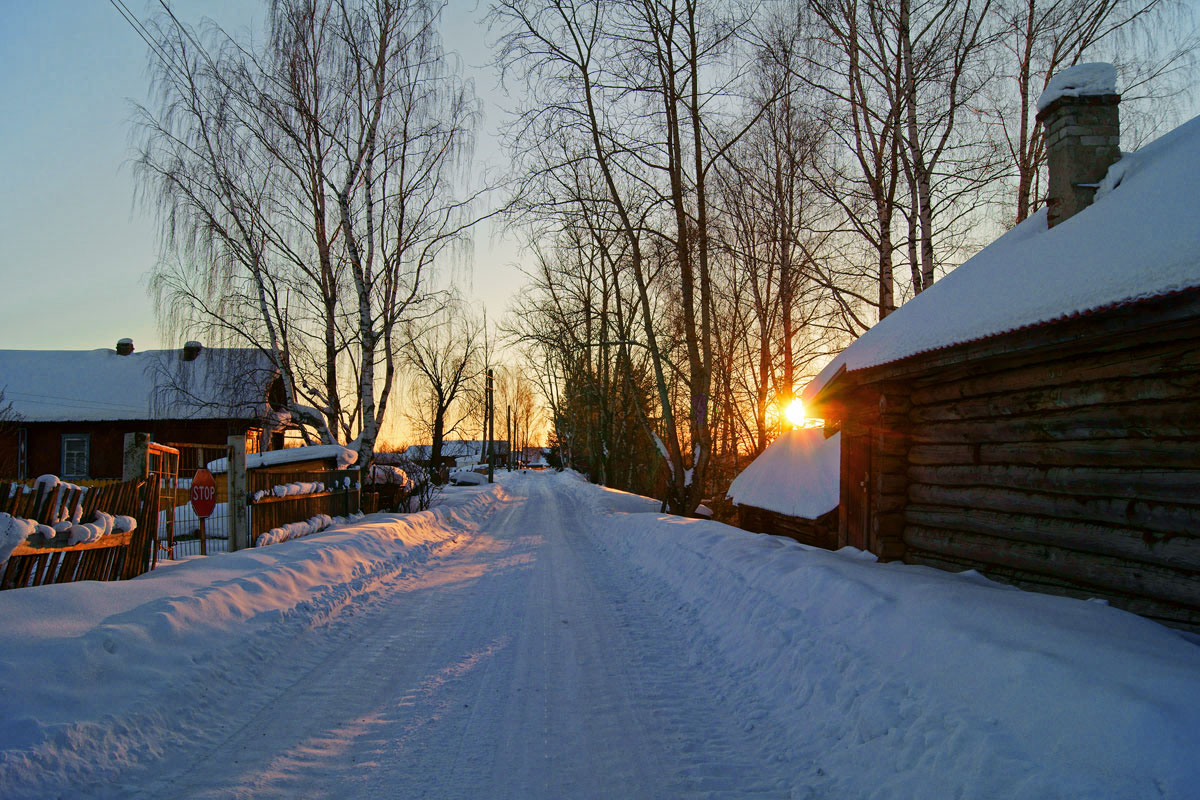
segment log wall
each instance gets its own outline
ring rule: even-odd
[[[914,377],[907,382],[909,442],[906,453],[907,501],[904,510],[904,561],[950,569],[975,568],[991,577],[1028,588],[1079,597],[1093,597],[1178,627],[1200,631],[1200,324],[1193,322],[1045,350],[1039,354],[993,358]]]
[[[837,549],[838,510],[836,509],[816,519],[808,519],[785,515],[752,506],[738,506],[738,524],[742,529],[753,532],[786,536],[805,544],[826,549]]]

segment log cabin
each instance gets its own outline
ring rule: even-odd
[[[1039,120],[1046,127],[1050,173],[1048,205],[873,327],[829,364],[802,393],[807,407],[841,433],[841,499],[836,543],[870,550],[881,558],[957,571],[972,568],[995,580],[1038,591],[1102,601],[1176,627],[1200,631],[1200,254],[1200,118],[1194,119],[1132,154],[1117,150],[1117,96],[1113,87],[1060,79],[1039,101]]]
[[[0,423],[0,477],[21,479],[49,473],[71,481],[122,478],[124,434],[136,432],[150,433],[154,441],[225,445],[229,435],[246,435],[248,452],[282,447],[282,386],[270,360],[254,349],[206,348],[194,341],[177,350],[134,351],[132,340],[122,338],[114,349],[71,351],[31,350],[0,350],[0,387],[6,404],[11,403],[9,418]]]
[[[803,428],[787,431],[765,448],[730,484],[727,496],[737,509],[739,527],[749,531],[787,536],[807,545],[829,549],[837,548],[839,489],[840,433],[827,437],[823,428]]]

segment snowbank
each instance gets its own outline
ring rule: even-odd
[[[320,459],[337,458],[337,469],[346,469],[356,463],[359,455],[355,450],[337,445],[312,445],[253,454],[246,457],[246,469],[252,469]],[[224,457],[208,463],[207,467],[214,475],[228,471],[228,460]]]
[[[1092,205],[1049,230],[1044,207],[873,327],[823,369],[802,393],[807,402],[843,368],[852,371],[880,365],[921,353],[1136,301],[1175,293],[1200,286],[1200,194],[1194,190],[1200,182],[1200,116],[1115,163]]]
[[[875,563],[858,552],[830,553],[780,537],[751,534],[717,523],[648,513],[614,514],[597,532],[617,551],[660,581],[663,614],[681,616],[678,630],[693,630],[693,618],[729,665],[734,681],[714,689],[742,703],[749,725],[762,718],[761,701],[800,759],[811,764],[805,777],[820,797],[1056,797],[1195,798],[1200,779],[1196,743],[1200,728],[1200,649],[1171,629],[1100,604],[1024,592],[993,583],[974,573],[952,574],[920,567]],[[636,500],[565,479],[560,485],[597,509],[638,506]]]
[[[769,446],[731,482],[727,495],[736,506],[750,506],[793,517],[815,519],[836,508],[840,501],[840,432],[827,439],[823,428],[808,428],[785,432]]]
[[[459,498],[450,498],[435,510],[399,516],[381,514],[282,545],[181,562],[128,582],[82,582],[0,592],[0,726],[0,797],[70,796],[72,786],[100,785],[107,774],[158,756],[169,743],[204,733],[195,727],[208,717],[224,686],[242,684],[258,673],[257,666],[283,650],[299,631],[320,623],[389,577],[422,562],[474,532],[507,495],[499,485]]]

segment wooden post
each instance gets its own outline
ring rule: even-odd
[[[122,480],[126,482],[143,478],[148,475],[148,451],[151,438],[149,433],[135,433],[124,434],[123,476]]]
[[[245,440],[245,435],[230,435],[228,439],[229,450],[227,476],[228,484],[228,523],[230,527],[228,544],[230,552],[250,547],[249,536],[249,511],[247,503],[247,486]]]
[[[487,429],[487,447],[488,469],[487,475],[489,484],[494,482],[494,451],[493,447],[494,431],[494,378],[492,369],[488,369],[487,374],[487,418],[485,422]]]

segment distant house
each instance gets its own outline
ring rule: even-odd
[[[132,341],[122,340],[115,349],[80,351],[0,350],[0,386],[18,418],[0,428],[0,474],[21,479],[51,472],[67,480],[121,478],[125,433],[149,432],[155,441],[224,445],[229,435],[247,435],[249,452],[282,445],[279,418],[273,411],[282,404],[282,388],[270,361],[255,350],[205,348],[193,341],[180,350],[134,351]]]
[[[538,470],[546,469],[549,465],[548,458],[550,454],[549,448],[545,448],[534,446],[522,448],[518,456],[518,464],[523,467]]]
[[[487,461],[487,440],[445,440],[442,444],[440,463],[435,468],[446,467],[450,468],[475,466]],[[431,444],[422,444],[409,446],[403,453],[404,457],[423,466],[429,466],[432,448]],[[508,450],[508,441],[493,441],[492,446],[497,466],[507,464]]]
[[[730,485],[727,495],[737,509],[739,526],[750,531],[788,536],[808,545],[830,549],[837,547],[839,488],[840,434],[835,433],[828,437],[824,428],[808,428],[787,431],[774,441],[738,475]]]
[[[1050,208],[1030,218],[875,326],[833,361],[804,391],[806,406],[841,433],[841,499],[837,543],[869,549],[882,558],[955,570],[974,568],[991,578],[1046,592],[1100,600],[1175,625],[1200,631],[1200,190],[1200,117],[1123,158],[1116,147],[1118,98],[1110,86],[1072,86],[1068,79],[1040,101],[1050,157]]]

